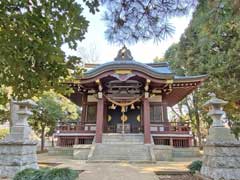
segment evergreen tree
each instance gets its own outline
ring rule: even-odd
[[[240,107],[238,103],[240,99],[240,86],[239,82],[240,78],[240,21],[239,10],[240,4],[238,0],[231,1],[225,0],[218,0],[210,1],[200,0],[189,26],[181,37],[180,41],[176,46],[176,44],[169,48],[165,55],[165,58],[170,60],[170,65],[181,74],[187,75],[208,74],[209,78],[204,84],[196,93],[197,99],[196,105],[201,108],[203,103],[208,92],[215,92],[219,97],[229,101],[229,102],[225,109],[234,133],[237,136],[239,132],[240,111]],[[196,115],[202,112],[198,110]]]

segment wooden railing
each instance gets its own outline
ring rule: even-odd
[[[143,127],[140,126],[142,125],[130,125],[130,128],[129,129],[125,129],[125,133],[138,133],[143,132]],[[107,133],[117,133],[121,132],[121,129],[117,129],[117,125],[115,124],[113,125],[108,125],[104,127],[104,132]]]
[[[62,124],[57,126],[56,128],[56,132],[59,133],[94,133],[96,128],[96,124],[77,124],[71,123],[73,124]]]
[[[163,122],[165,123],[152,124],[150,125],[152,134],[189,134],[191,129],[188,123],[172,122]],[[77,124],[71,123],[73,124],[62,124],[57,126],[56,131],[58,133],[95,133],[96,129],[96,124]],[[137,133],[144,132],[144,128],[140,125],[132,125],[131,123],[130,128],[131,129],[126,129],[126,132],[129,133]],[[107,133],[116,133],[120,130],[117,129],[117,125],[106,125],[104,128],[104,132]]]
[[[156,134],[189,134],[191,129],[190,128],[189,123],[172,122],[166,122],[162,123],[156,124],[151,124],[151,133]]]
[[[64,147],[72,147],[73,145],[84,144],[92,144],[94,137],[95,136],[71,136],[67,137],[69,136],[65,136],[63,137],[59,137],[57,144],[57,146]]]
[[[166,137],[154,136],[153,139],[155,145],[163,145],[172,146],[176,148],[181,148],[190,147],[191,145],[192,138],[188,138],[174,137]]]

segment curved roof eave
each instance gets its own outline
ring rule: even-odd
[[[107,71],[114,70],[120,70],[124,69],[131,70],[138,70],[144,72],[149,75],[155,77],[169,78],[173,78],[174,77],[174,73],[173,73],[168,70],[164,72],[161,72],[155,68],[152,67],[148,65],[134,61],[125,61],[117,62],[119,61],[115,61],[107,63],[98,66],[84,73],[84,75],[83,79],[91,78],[96,76]]]
[[[207,79],[208,77],[208,75],[206,74],[204,75],[190,76],[174,76],[174,82],[184,82],[199,81],[203,81]]]

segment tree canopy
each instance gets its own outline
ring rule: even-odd
[[[113,43],[131,43],[129,44],[135,43],[139,41],[144,41],[152,39],[156,41],[160,41],[166,39],[166,37],[173,34],[174,30],[174,26],[169,22],[172,17],[180,16],[188,14],[191,9],[196,6],[196,0],[137,0],[131,1],[133,0],[102,0],[103,5],[105,5],[106,9],[104,19],[107,25],[107,28],[105,32],[108,40]]]
[[[239,131],[240,107],[238,103],[240,99],[240,86],[239,82],[240,76],[240,19],[239,12],[240,4],[238,0],[231,1],[225,0],[220,0],[210,1],[200,0],[189,26],[181,37],[180,42],[171,46],[165,53],[165,59],[169,61],[172,68],[180,75],[189,75],[208,74],[209,78],[205,83],[203,87],[201,87],[195,95],[198,99],[197,106],[201,107],[203,102],[204,102],[208,92],[215,92],[219,97],[229,101],[229,102],[225,109],[226,109],[228,118],[232,121],[232,127],[235,131],[236,135]]]
[[[70,74],[69,68],[71,69],[78,63],[80,59],[76,57],[66,57],[64,52],[61,50],[61,46],[66,42],[71,49],[76,49],[77,45],[77,41],[81,41],[83,39],[88,27],[88,22],[82,14],[83,8],[73,0],[53,1],[44,0],[40,1],[34,0],[30,1],[26,0],[21,0],[17,1],[0,1],[0,78],[0,82],[6,86],[11,86],[13,90],[13,97],[26,98],[41,93],[45,90],[54,89],[58,90],[62,88],[62,84],[60,82]]]
[[[44,92],[42,96],[39,98],[34,98],[34,99],[37,103],[38,106],[33,109],[33,115],[30,119],[29,122],[30,124],[33,128],[35,132],[41,136],[41,148],[43,151],[44,147],[44,143],[46,132],[48,136],[49,135],[52,135],[58,121],[66,121],[68,120],[73,121],[78,119],[80,114],[79,111],[80,111],[78,107],[65,97],[52,91],[48,92]]]

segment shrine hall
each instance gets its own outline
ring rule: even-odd
[[[82,77],[76,77],[75,81],[67,84],[75,91],[70,95],[69,99],[81,108],[81,117],[78,122],[59,123],[57,127],[57,132],[55,135],[58,139],[58,146],[72,146],[78,144],[83,144],[102,143],[104,134],[112,135],[116,134],[127,135],[135,134],[144,136],[141,143],[146,144],[167,145],[175,147],[188,147],[192,146],[193,136],[188,122],[172,121],[168,117],[168,112],[167,107],[171,107],[175,105],[201,85],[201,84],[207,77],[206,75],[190,76],[177,76],[170,68],[168,63],[164,62],[145,64],[134,60],[129,49],[124,46],[118,53],[116,57],[113,61],[102,64],[86,64],[85,67],[86,70]]]

